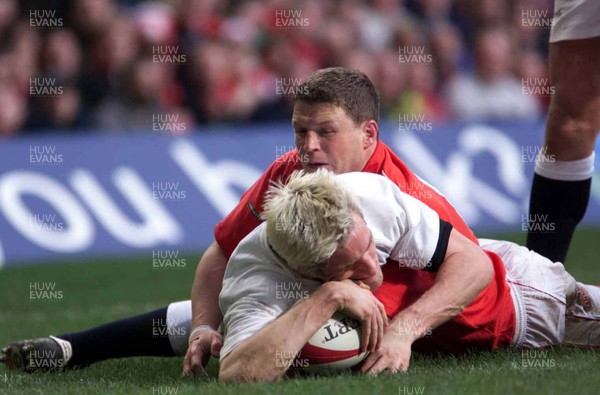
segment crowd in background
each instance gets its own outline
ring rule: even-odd
[[[289,87],[321,67],[347,66],[363,70],[377,86],[382,98],[382,118],[397,120],[399,114],[422,114],[432,122],[454,119],[499,119],[534,118],[546,111],[548,95],[525,93],[523,79],[547,77],[546,53],[549,27],[529,24],[523,15],[552,16],[552,0],[229,0],[182,0],[160,1],[112,0],[0,0],[0,135],[6,136],[52,130],[100,130],[114,132],[151,129],[159,114],[171,115],[188,129],[202,131],[206,124],[263,122],[289,120],[293,106]]]

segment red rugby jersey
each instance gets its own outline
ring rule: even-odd
[[[419,340],[414,345],[414,350],[423,352],[437,350],[457,352],[472,348],[483,348],[488,349],[510,344],[515,330],[515,314],[509,289],[505,279],[505,270],[500,257],[493,253],[486,251],[493,263],[496,275],[492,281],[461,314],[433,331],[432,335]],[[215,228],[215,239],[228,259],[241,240],[260,224],[259,214],[262,210],[264,195],[272,181],[282,180],[286,181],[293,171],[302,169],[297,151],[294,150],[277,159],[242,197],[240,203]],[[393,151],[382,142],[378,142],[376,149],[362,171],[384,175],[399,186],[402,191],[416,198],[437,212],[440,218],[451,224],[459,232],[477,244],[479,244],[475,235],[455,209],[444,196],[417,177],[397,156]],[[383,303],[390,318],[398,312],[418,299],[435,282],[435,273],[401,267],[396,262],[390,261],[383,267],[384,281],[381,287],[375,292],[375,296]]]

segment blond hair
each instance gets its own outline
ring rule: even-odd
[[[273,250],[285,260],[288,266],[304,274],[318,276],[326,266],[327,261],[345,240],[354,224],[353,211],[360,214],[357,198],[332,172],[321,169],[313,173],[297,171],[292,174],[286,184],[279,182],[272,185],[266,193],[263,216],[267,224],[267,238]]]

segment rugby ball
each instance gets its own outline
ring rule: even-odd
[[[348,369],[355,366],[365,359],[369,352],[360,353],[361,333],[361,325],[360,321],[354,318],[338,312],[331,317],[309,340],[300,351],[299,357],[303,364],[304,370],[315,373],[336,370],[341,370]]]

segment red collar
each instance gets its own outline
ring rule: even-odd
[[[385,144],[378,140],[376,148],[369,160],[364,167],[362,172],[366,172],[378,174],[381,173],[386,156],[386,148]]]

